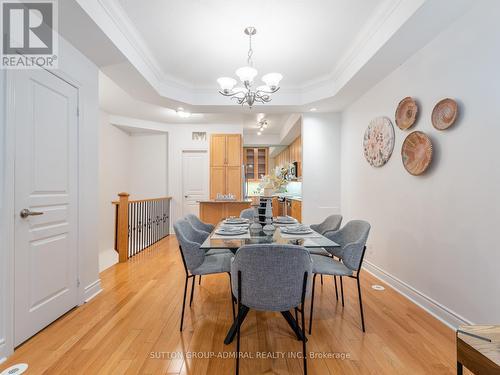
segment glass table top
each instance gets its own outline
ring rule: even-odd
[[[259,244],[272,244],[295,245],[299,245],[307,248],[340,247],[340,245],[323,236],[316,232],[314,232],[314,237],[310,235],[305,235],[304,237],[296,236],[291,237],[287,236],[282,236],[280,230],[278,229],[271,233],[260,230],[249,230],[250,234],[245,236],[247,238],[236,238],[232,237],[228,238],[221,238],[221,236],[217,236],[217,238],[212,238],[220,223],[203,243],[200,248],[205,250],[214,249],[227,249],[236,250],[244,245]]]

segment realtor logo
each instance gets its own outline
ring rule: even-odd
[[[57,19],[56,4],[54,0],[33,0],[26,2],[11,0],[1,0],[1,14],[3,38],[2,39],[2,51],[1,66],[5,69],[19,69],[32,68],[38,66],[45,68],[57,68],[57,34],[56,29]]]

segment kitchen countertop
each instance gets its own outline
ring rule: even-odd
[[[245,203],[252,203],[252,201],[251,199],[248,199],[244,200],[202,200],[197,202],[200,203],[240,203],[238,204]]]

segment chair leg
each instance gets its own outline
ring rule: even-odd
[[[234,297],[232,292],[232,288],[231,275],[232,274],[228,273],[229,277],[229,281],[231,300],[232,313],[233,317],[233,322],[235,319],[235,314]]]
[[[237,333],[236,354],[236,375],[239,375],[240,350],[240,330],[241,322],[237,321]],[[241,271],[238,271],[238,288],[237,292],[238,296],[237,295],[238,303],[238,315],[240,315],[242,303],[241,305]]]
[[[298,310],[296,306],[294,310],[295,310],[295,319],[298,324]]]
[[[301,319],[302,329],[303,341],[302,339],[303,347],[303,359],[304,375],[307,375],[307,361],[306,336],[305,322],[304,311],[304,303],[302,303],[301,310]]]
[[[338,292],[337,283],[337,279],[335,275],[334,276],[335,291],[336,297],[337,302],[338,300]]]
[[[322,274],[320,275],[321,279],[321,285],[323,285],[323,275]]]
[[[355,279],[357,280],[357,284],[359,299],[360,311],[362,327],[363,332],[365,332],[364,314],[363,311],[362,301],[360,283],[359,276]]]
[[[185,280],[185,284],[184,291],[182,308],[181,317],[180,327],[180,331],[182,331],[183,327],[183,323],[185,307],[187,290],[188,282],[188,277],[186,276]]]
[[[312,291],[311,298],[310,314],[309,329],[309,334],[311,334],[312,330],[312,326],[313,310],[314,300],[315,286],[315,282],[317,274],[314,274],[313,279]]]
[[[193,299],[194,294],[194,290],[195,282],[196,277],[194,276],[193,278],[191,291],[190,300],[189,306],[191,307]]]
[[[343,280],[342,276],[340,276],[340,280],[341,294],[342,306],[344,306],[344,299],[343,284]]]
[[[199,275],[199,285],[201,285],[202,277],[202,275]]]

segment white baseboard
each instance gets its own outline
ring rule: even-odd
[[[467,324],[471,324],[473,323],[463,317],[414,288],[396,277],[390,274],[374,264],[366,260],[363,263],[363,268],[374,276],[386,283],[393,289],[423,309],[455,331],[459,325]]]
[[[88,302],[96,296],[102,291],[100,278],[92,283],[85,287],[84,292],[84,303]]]
[[[99,272],[101,272],[117,263],[118,263],[118,253],[113,249],[105,249],[107,250],[100,251],[99,254]]]

